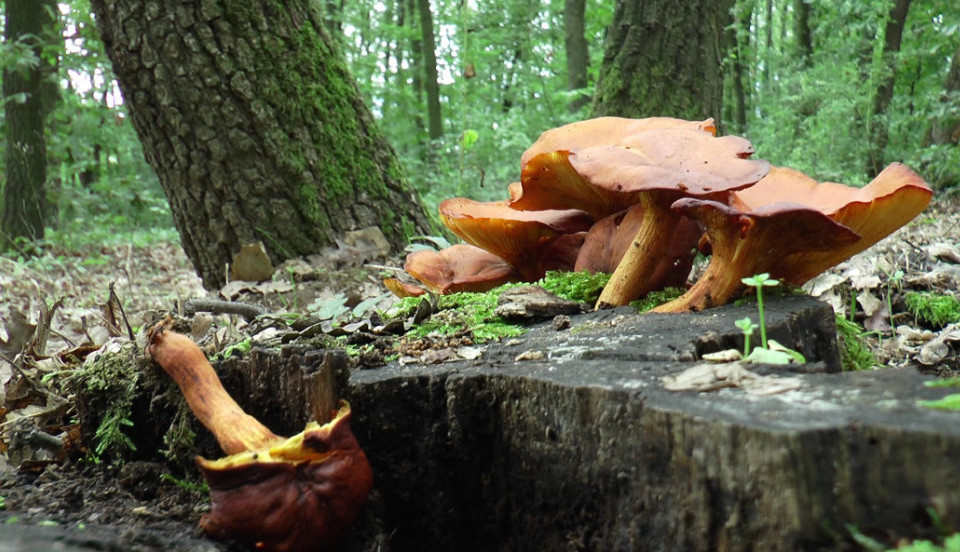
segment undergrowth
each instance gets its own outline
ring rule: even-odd
[[[953,296],[928,292],[906,292],[905,297],[907,307],[919,323],[940,329],[950,323],[960,322],[960,300]]]
[[[869,370],[880,365],[869,348],[864,342],[865,331],[858,323],[848,320],[844,315],[836,314],[836,321],[837,332],[840,348],[842,371],[848,371]]]

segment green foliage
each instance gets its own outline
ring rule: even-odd
[[[744,338],[744,342],[743,357],[748,357],[751,351],[750,339],[755,329],[759,328],[759,325],[753,323],[749,317],[747,317],[742,319],[735,321],[735,325],[743,332]]]
[[[525,330],[519,326],[508,323],[494,314],[499,295],[508,286],[502,286],[485,293],[476,293],[466,292],[440,296],[437,305],[437,312],[428,319],[410,330],[409,335],[421,338],[430,335],[452,335],[470,332],[477,343],[505,337],[513,337],[521,335]]]
[[[100,423],[95,433],[96,444],[93,451],[95,459],[100,459],[109,451],[113,451],[116,458],[121,458],[125,450],[136,451],[136,447],[132,440],[123,431],[123,427],[133,427],[133,423],[129,418],[129,405],[117,405],[109,408]]]
[[[865,332],[861,326],[838,313],[835,318],[840,347],[842,371],[870,370],[880,365],[863,340]]]
[[[945,538],[942,545],[938,545],[930,541],[924,540],[918,540],[891,550],[895,550],[901,552],[960,552],[960,534],[954,534]]]
[[[941,410],[960,411],[960,394],[949,394],[940,399],[929,401],[918,401],[918,405],[928,408]]]
[[[167,473],[162,473],[160,476],[160,480],[169,482],[181,488],[199,495],[206,496],[209,494],[209,486],[204,479],[198,483],[178,478],[171,474]]]
[[[756,289],[756,293],[758,305],[759,326],[761,338],[761,348],[767,349],[767,340],[765,322],[765,317],[762,291],[764,287],[773,287],[779,285],[779,281],[775,279],[771,279],[769,273],[762,273],[750,277],[742,278],[742,282],[747,285]]]
[[[919,323],[939,328],[951,323],[960,322],[960,300],[953,296],[927,292],[906,292],[905,299],[908,309],[916,318]]]

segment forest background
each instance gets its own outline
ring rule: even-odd
[[[430,214],[442,199],[461,195],[484,201],[506,198],[506,185],[518,178],[520,154],[546,129],[589,117],[604,50],[604,36],[615,10],[612,2],[593,0],[486,0],[482,2],[411,0],[324,1],[322,9],[365,99]],[[940,190],[956,190],[960,180],[960,10],[940,0],[843,0],[736,0],[722,46],[724,78],[720,133],[744,135],[754,143],[759,157],[801,170],[819,179],[863,185],[887,162],[904,161]],[[119,240],[137,244],[177,240],[170,211],[155,174],[146,163],[92,17],[89,0],[58,2],[42,1],[35,8],[51,10],[53,24],[44,36],[5,40],[0,48],[0,68],[6,78],[36,71],[43,76],[46,119],[47,198],[46,229],[43,240],[21,240],[6,254],[21,261],[53,244],[67,250]],[[891,14],[901,4],[910,6],[898,45],[890,42]],[[4,94],[3,103],[27,101],[21,94]],[[0,137],[10,130],[0,109]],[[6,174],[5,155],[0,157],[0,174]]]

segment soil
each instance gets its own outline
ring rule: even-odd
[[[160,312],[174,310],[190,297],[229,299],[259,304],[273,312],[300,312],[320,321],[349,317],[349,311],[369,299],[368,307],[383,307],[393,301],[380,284],[381,278],[399,274],[400,259],[370,259],[342,254],[299,260],[277,268],[273,281],[258,285],[238,285],[210,292],[205,291],[178,244],[156,244],[145,247],[113,246],[84,251],[51,251],[27,264],[0,258],[0,287],[6,291],[0,310],[0,464],[0,552],[31,550],[143,550],[223,551],[240,550],[240,546],[204,538],[196,524],[210,504],[205,492],[195,487],[196,474],[156,453],[147,460],[115,462],[98,457],[80,436],[71,375],[96,348],[143,327]],[[955,340],[946,339],[947,351],[934,360],[920,358],[921,345],[954,330],[952,325],[935,326],[909,313],[904,296],[909,291],[931,291],[956,297],[960,287],[960,224],[956,198],[938,199],[921,217],[869,250],[811,282],[807,290],[875,333],[864,337],[881,364],[876,369],[909,369],[946,377],[960,374]],[[241,317],[212,316],[203,344],[211,354],[263,328],[246,323]],[[386,354],[399,352],[386,345],[367,351],[355,368],[376,367]],[[38,430],[67,444],[62,450],[44,449],[45,438],[20,427],[24,419],[36,421]],[[407,350],[429,350],[420,342]]]

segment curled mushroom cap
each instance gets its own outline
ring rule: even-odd
[[[303,432],[273,447],[241,453],[212,461],[198,457],[197,464],[210,488],[211,511],[201,519],[201,527],[212,536],[232,539],[255,546],[258,550],[289,551],[329,550],[359,513],[372,487],[372,471],[350,428],[351,411],[348,404],[343,403],[334,419],[326,424],[310,423]]]
[[[197,464],[211,488],[212,510],[201,522],[202,528],[213,537],[234,539],[261,550],[276,552],[331,550],[338,538],[356,518],[372,487],[372,472],[368,461],[350,430],[350,407],[344,402],[332,421],[322,426],[316,423],[308,424],[304,432],[287,440],[275,435],[252,417],[244,413],[223,388],[212,367],[195,343],[185,336],[167,330],[171,323],[169,319],[148,330],[148,352],[179,386],[192,410],[217,439],[228,456],[215,462],[197,458]]]
[[[633,240],[643,220],[643,207],[637,204],[624,211],[607,217],[597,222],[589,231],[580,250],[574,269],[576,271],[604,272],[611,273],[616,269]],[[669,239],[670,243],[650,279],[650,287],[654,290],[670,287],[681,287],[685,284],[691,269],[699,240],[703,234],[703,230],[695,220],[683,216],[678,221]]]
[[[408,255],[404,267],[408,273],[425,285],[427,289],[440,294],[447,294],[466,291],[484,292],[509,282],[517,281],[520,276],[512,266],[496,255],[472,245],[464,244],[457,244],[436,252],[428,249],[413,252]]]
[[[599,117],[573,123],[543,132],[536,142],[524,152],[521,158],[521,171],[533,157],[545,153],[562,150],[574,151],[587,147],[618,144],[625,138],[635,133],[648,130],[669,129],[699,130],[715,136],[716,130],[713,118],[702,121],[690,121],[667,117],[657,117],[641,119],[633,119],[617,117]]]
[[[695,310],[723,304],[744,290],[740,278],[766,272],[775,278],[799,285],[872,245],[922,212],[933,193],[920,177],[901,164],[892,164],[863,189],[832,183],[820,183],[794,170],[777,168],[755,186],[732,195],[729,206],[710,201],[680,200],[673,205],[675,209],[702,222],[710,239],[713,255],[706,272],[685,295],[656,309],[660,312]]]
[[[500,257],[516,269],[522,280],[534,281],[542,277],[547,269],[556,267],[559,263],[558,256],[570,251],[569,243],[582,242],[582,236],[561,238],[565,235],[575,235],[588,230],[594,221],[585,212],[573,209],[559,210],[523,211],[513,209],[504,202],[480,202],[463,198],[454,198],[441,202],[439,209],[442,221],[456,234],[467,242]],[[571,267],[575,259],[575,254],[568,260]]]

